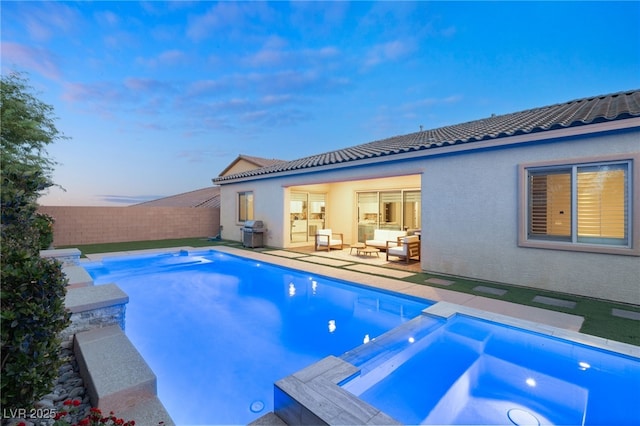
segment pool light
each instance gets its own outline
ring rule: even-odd
[[[579,365],[579,369],[583,371],[587,370],[587,369],[591,368],[591,365],[589,363],[582,361],[581,361],[577,364]]]

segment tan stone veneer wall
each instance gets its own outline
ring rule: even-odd
[[[61,246],[117,242],[154,240],[199,237],[209,237],[217,235],[220,222],[220,213],[219,208],[187,207],[111,207],[67,206],[39,206],[39,212],[52,216],[55,220],[53,245],[57,247]]]

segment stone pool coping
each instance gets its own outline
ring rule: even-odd
[[[81,252],[77,249],[53,249],[40,251],[40,256],[61,262],[63,272],[67,278],[67,291],[64,302],[66,309],[71,313],[71,324],[59,334],[63,342],[72,341],[73,351],[92,406],[100,408],[106,413],[113,411],[121,418],[134,420],[141,425],[158,425],[171,426],[175,424],[157,396],[157,378],[141,355],[124,333],[125,307],[130,298],[115,284],[107,284],[95,286],[90,275],[82,265],[85,260],[80,258]]]

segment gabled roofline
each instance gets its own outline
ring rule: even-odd
[[[243,160],[250,163],[254,165],[258,168],[267,167],[271,165],[286,162],[285,160],[273,159],[269,159],[241,154],[240,153],[221,173],[220,171],[219,177],[223,176],[230,170],[239,162]]]

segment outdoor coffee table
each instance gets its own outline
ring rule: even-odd
[[[353,251],[354,249],[358,250],[363,249],[367,246],[366,245],[365,243],[357,242],[359,243],[355,243],[350,246],[350,254],[353,254]]]
[[[372,255],[375,253],[378,258],[379,256],[379,249],[374,247],[366,247],[366,246],[363,248],[358,248],[357,251],[357,255],[363,254],[368,255]]]

